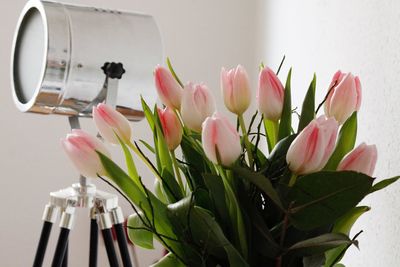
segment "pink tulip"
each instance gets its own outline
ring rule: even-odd
[[[266,67],[259,73],[259,84],[257,94],[258,109],[264,116],[266,118],[272,121],[277,121],[280,119],[283,107],[284,95],[284,88],[282,84],[274,72],[270,68]]]
[[[158,115],[160,119],[164,135],[165,140],[170,151],[174,150],[178,147],[181,142],[182,138],[182,127],[177,116],[171,108],[167,107],[163,110],[159,108],[158,109]]]
[[[163,67],[157,66],[154,72],[156,89],[159,96],[163,104],[171,108],[179,110],[181,105],[181,101],[183,90],[179,84],[172,75],[170,71]]]
[[[202,130],[202,140],[203,148],[207,157],[213,162],[219,164],[217,155],[219,155],[220,163],[225,166],[228,166],[234,163],[240,155],[242,151],[239,134],[234,127],[228,120],[227,118],[218,113],[214,113],[212,117],[208,117],[203,123]]]
[[[363,143],[349,153],[343,158],[338,167],[337,170],[341,171],[344,170],[349,170],[363,173],[367,175],[372,176],[374,171],[377,159],[377,150],[375,145],[367,145]]]
[[[324,106],[325,110],[325,114],[329,117],[334,117],[341,125],[351,116],[354,111],[358,111],[360,107],[361,103],[361,86],[359,78],[350,73],[342,73],[339,69],[335,74],[333,78],[329,89],[334,86],[328,96]],[[335,81],[336,85],[334,87]]]
[[[249,84],[248,77],[246,70],[239,64],[237,67],[228,71],[222,68],[221,73],[221,87],[225,105],[228,110],[238,115],[242,115],[246,111],[250,104],[251,100],[251,93]]]
[[[93,107],[93,118],[98,130],[103,138],[107,141],[113,144],[120,144],[116,135],[125,143],[129,143],[131,138],[131,128],[128,120],[120,113],[111,107],[105,104],[100,103],[97,107]]]
[[[187,127],[200,133],[202,124],[205,119],[213,114],[215,110],[215,101],[213,96],[207,86],[203,84],[198,84],[188,83],[184,89],[181,106],[181,114],[183,121]]]
[[[63,148],[67,155],[78,170],[83,176],[88,177],[97,177],[97,175],[105,175],[106,173],[104,168],[96,151],[100,152],[105,155],[109,157],[109,153],[103,143],[99,139],[95,137],[90,135],[82,130],[75,129],[69,134],[68,134],[66,138],[61,140]]]
[[[287,153],[286,158],[290,170],[299,175],[319,171],[324,167],[332,154],[335,146],[338,129],[338,124],[334,118],[327,118],[324,116],[320,116],[320,117],[310,122],[309,125],[304,128],[291,144]]]

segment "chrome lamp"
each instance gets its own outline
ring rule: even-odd
[[[30,0],[25,6],[19,19],[14,39],[11,63],[11,76],[14,102],[20,111],[41,114],[66,115],[72,128],[79,128],[79,117],[90,117],[94,105],[104,102],[114,107],[131,121],[141,120],[144,116],[141,107],[141,96],[150,104],[154,104],[156,100],[152,71],[155,65],[162,61],[162,46],[159,30],[153,18],[147,15],[90,7],[69,5],[57,2]],[[50,193],[50,202],[46,205],[43,217],[44,222],[34,261],[33,267],[42,266],[52,226],[60,217],[60,233],[51,266],[66,266],[68,259],[68,236],[73,226],[76,208],[85,208],[90,210],[91,224],[89,266],[97,266],[98,227],[100,227],[106,248],[110,266],[119,266],[111,234],[112,226],[116,232],[123,266],[132,266],[129,255],[125,233],[123,228],[124,218],[116,196],[99,190],[82,175],[79,182],[67,188]]]

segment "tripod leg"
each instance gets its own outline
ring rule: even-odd
[[[74,221],[74,216],[75,208],[72,206],[68,206],[62,214],[60,222],[60,232],[55,252],[52,263],[52,267],[62,267],[66,253],[68,245],[68,239],[70,231],[72,228]]]
[[[68,252],[69,248],[68,250],[69,246],[68,241],[67,239],[67,243],[63,259],[62,266],[63,267],[67,267],[68,265]]]
[[[97,262],[98,242],[98,227],[97,223],[96,218],[92,219],[91,218],[90,231],[90,241],[89,260],[89,267],[97,267]]]
[[[43,263],[44,258],[51,230],[53,224],[56,220],[58,212],[58,208],[53,206],[49,204],[48,203],[45,207],[44,214],[43,212],[42,220],[44,221],[39,241],[33,265],[33,267],[41,267]]]
[[[131,261],[127,244],[127,241],[124,229],[122,223],[118,224],[115,224],[114,226],[116,231],[117,239],[120,251],[120,252],[124,267],[132,267],[132,265]]]
[[[63,262],[64,257],[68,243],[68,238],[70,230],[70,229],[65,228],[61,228],[57,244],[54,256],[53,258],[52,267],[61,267]]]
[[[119,266],[117,257],[113,241],[111,229],[103,229],[102,232],[103,237],[107,253],[109,261],[111,267],[117,267]]]
[[[108,213],[109,212],[105,213],[104,212],[99,214],[99,218],[100,226],[105,245],[110,266],[113,267],[118,267],[119,265],[114,245],[111,230],[112,226],[110,214]]]
[[[123,225],[124,221],[124,217],[122,211],[122,209],[118,206],[111,211],[111,212],[116,233],[118,243],[121,256],[124,267],[132,267],[132,265],[128,249],[126,236]]]
[[[39,242],[36,253],[33,265],[33,267],[40,267],[42,266],[46,250],[50,234],[51,233],[52,223],[50,222],[45,221],[43,225],[42,231],[40,237]]]

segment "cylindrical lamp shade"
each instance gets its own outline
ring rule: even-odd
[[[19,109],[24,112],[32,112],[48,114],[91,116],[91,110],[87,108],[98,95],[104,84],[105,76],[101,68],[105,62],[121,62],[126,71],[119,83],[118,93],[116,104],[117,109],[130,120],[140,120],[143,116],[140,100],[141,96],[152,106],[156,100],[156,92],[154,88],[153,71],[154,67],[162,61],[162,48],[160,35],[156,24],[152,16],[87,7],[75,6],[52,2],[31,0],[25,6],[20,17],[14,39],[11,68],[14,101]]]

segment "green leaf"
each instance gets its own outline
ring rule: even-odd
[[[327,171],[323,171],[303,176],[298,178],[294,186],[290,189],[288,197],[288,203],[294,203],[290,211],[290,220],[295,227],[301,230],[310,230],[322,226],[334,223],[334,221],[356,206],[368,193],[372,186],[373,178],[361,173],[349,171],[333,172]]]
[[[332,267],[347,267],[343,264],[339,263],[337,264],[336,264]]]
[[[352,209],[344,215],[337,220],[334,225],[332,232],[337,233],[342,233],[348,235],[349,235],[351,228],[356,221],[361,215],[370,210],[370,207],[366,206],[360,206]]]
[[[375,184],[374,184],[369,193],[374,193],[372,192],[378,191],[385,188],[395,182],[400,178],[400,176],[396,176],[388,179],[385,179]]]
[[[233,185],[234,177],[228,175],[229,180],[224,177],[222,179],[224,185],[225,191],[226,200],[229,212],[230,218],[231,218],[234,232],[233,236],[234,242],[236,248],[240,249],[242,255],[247,259],[248,251],[247,236],[245,228],[243,216],[241,207],[236,196],[236,189]],[[230,173],[229,169],[227,172]]]
[[[143,212],[138,214],[140,215],[136,214],[130,215],[127,222],[128,229],[127,230],[129,239],[135,244],[141,247],[148,249],[154,249],[153,240],[153,234],[150,229],[147,228],[147,227],[140,218],[140,217],[144,218]]]
[[[112,182],[116,184],[119,188],[131,202],[141,209],[143,213],[145,213],[150,221],[154,221],[155,226],[160,233],[170,237],[175,238],[172,228],[167,216],[167,206],[163,203],[150,192],[146,190],[147,196],[135,183],[122,169],[106,156],[99,152],[97,152],[99,156],[103,166]]]
[[[167,245],[170,251],[182,257],[188,256],[184,260],[189,260],[193,257],[192,251],[181,243],[176,241],[177,237],[175,234],[175,229],[176,225],[171,222],[169,218],[167,206],[161,201],[151,192],[147,190],[143,193],[134,182],[122,169],[106,156],[99,152],[97,152],[99,156],[103,166],[112,182],[116,184],[118,187],[131,202],[141,209],[141,210],[146,216],[146,220],[148,224],[155,224],[151,226],[157,231],[153,233],[161,241],[166,248]]]
[[[194,206],[193,195],[185,198],[173,204],[168,205],[168,216],[175,226],[176,233],[179,235],[189,236],[191,241],[195,246],[200,248],[204,253],[208,253],[222,260],[228,258],[231,266],[239,267],[248,265],[238,251],[237,251],[226,237],[219,225],[209,211],[197,206]],[[189,262],[187,266],[196,266],[195,263],[199,264],[199,259],[196,258],[197,262]]]
[[[322,253],[330,249],[337,247],[341,245],[347,245],[352,244],[352,241],[347,235],[338,233],[327,233],[329,234],[324,234],[316,237],[301,241],[291,246],[288,250],[289,253],[293,253],[297,255],[308,256]]]
[[[274,239],[264,219],[256,208],[253,202],[250,202],[246,208],[251,222],[254,227],[252,238],[252,244],[257,251],[261,254],[271,258],[275,258],[281,250],[280,246],[278,244]]]
[[[278,123],[267,119],[264,119],[264,124],[266,136],[267,137],[268,151],[271,152],[275,146],[275,145],[277,142],[277,137],[278,139],[277,133],[279,125]]]
[[[168,204],[168,201],[166,195],[162,186],[162,181],[161,181],[158,179],[155,180],[154,188],[154,192],[158,199],[163,202],[163,203]]]
[[[154,116],[151,110],[143,98],[142,96],[141,98],[142,108],[146,119],[147,119],[149,125],[152,131],[154,132]]]
[[[216,216],[221,225],[226,225],[228,229],[232,230],[232,227],[225,196],[225,190],[223,182],[220,176],[212,174],[206,173],[202,175],[205,183],[209,191],[210,198],[212,199],[215,209],[217,213]]]
[[[116,135],[124,154],[125,158],[125,160],[129,175],[139,188],[142,188],[141,184],[139,180],[139,176],[133,159],[132,155],[129,149],[126,145],[120,138],[118,135]]]
[[[172,173],[171,174],[167,168],[163,168],[161,172],[161,175],[163,179],[161,183],[161,187],[162,186],[169,203],[173,203],[183,198],[183,194],[179,186],[179,185],[175,179],[175,177]]]
[[[277,206],[283,210],[284,209],[281,201],[277,193],[268,178],[261,174],[242,167],[234,167],[232,170],[240,177],[249,181],[255,185],[267,195]]]
[[[145,141],[141,139],[138,141],[141,142],[148,150],[154,154],[155,153],[155,149],[149,144]]]
[[[291,97],[291,77],[292,69],[290,69],[287,78],[285,87],[284,100],[282,114],[280,122],[278,136],[278,140],[280,140],[290,135],[291,133],[292,120]]]
[[[204,154],[201,147],[198,147],[198,144],[191,138],[185,135],[184,135],[182,139],[181,146],[182,151],[185,161],[187,164],[187,170],[189,174],[189,178],[191,182],[190,185],[194,188],[191,188],[193,192],[197,187],[205,187],[204,181],[202,178],[202,173],[210,173],[211,171],[207,162],[207,159]]]
[[[354,112],[350,118],[344,123],[340,131],[339,136],[336,147],[333,153],[328,162],[324,168],[324,170],[335,170],[345,155],[353,149],[355,144],[357,132],[357,112]]]
[[[366,206],[359,206],[361,207],[356,207],[352,209],[344,215],[338,219],[334,225],[332,232],[335,233],[341,233],[349,235],[351,229],[353,225],[360,216],[366,212],[370,210],[370,208]],[[341,260],[342,256],[347,249],[349,245],[342,245],[338,247],[330,250],[325,253],[325,257],[326,259],[324,267],[329,267],[335,264],[336,262]]]
[[[149,266],[150,267],[185,267],[185,266],[182,262],[178,260],[174,254],[170,253],[169,253],[166,255],[157,262]]]
[[[171,73],[175,79],[183,89],[184,86],[182,82],[181,82],[174,69],[168,56],[167,58],[167,65]]]
[[[289,148],[292,142],[293,142],[297,135],[295,134],[287,137],[279,141],[276,145],[273,150],[270,154],[268,161],[270,164],[268,167],[268,173],[266,173],[266,175],[271,174],[276,174],[280,175],[281,173],[278,171],[286,168],[283,168],[287,165],[286,160],[286,155]]]
[[[324,264],[325,260],[325,257],[323,253],[322,254],[310,255],[312,256],[304,257],[303,260],[303,267],[320,267]]]
[[[218,224],[212,216],[205,210],[199,207],[194,206],[191,214],[192,230],[193,238],[199,242],[207,245],[206,248],[210,250],[213,255],[219,252],[219,248],[223,248],[226,253],[231,267],[245,267],[250,265],[246,262],[240,254],[232,245],[226,237]],[[196,226],[192,223],[197,222]]]
[[[298,129],[298,133],[306,127],[315,117],[315,100],[316,80],[316,76],[314,73],[313,79],[308,89],[307,93],[303,102],[301,114]]]

